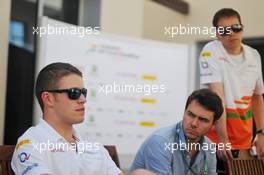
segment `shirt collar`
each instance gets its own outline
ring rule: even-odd
[[[183,127],[183,123],[182,121],[178,123],[178,127],[176,127],[176,132],[177,132],[179,136],[178,138],[178,142],[185,143],[186,145],[185,133],[184,135]],[[205,139],[203,135],[199,141],[199,142],[201,145],[202,148],[203,143],[207,143],[205,141]],[[201,149],[200,151],[198,152],[202,151],[200,152],[204,152],[205,151]],[[181,145],[182,148],[185,146]]]
[[[176,132],[177,132],[179,137],[178,138],[178,144],[181,140],[181,143],[186,143],[185,136],[183,130],[183,125],[182,121],[178,123],[176,127]],[[201,163],[201,162],[206,163],[202,160],[207,159],[205,156],[206,156],[206,151],[202,149],[201,149],[196,156],[194,161],[192,165],[193,166],[195,166]],[[185,159],[187,158],[189,154],[187,150],[184,149],[184,146],[179,145],[181,146],[181,150],[185,150],[181,153],[185,155]],[[202,143],[201,148],[202,148],[203,143],[207,143],[205,141],[205,139],[203,135],[199,142],[201,145]],[[191,161],[190,158],[189,161]]]
[[[181,142],[186,143],[185,136],[183,129],[183,125],[182,120],[179,124],[179,128],[175,128],[178,130],[176,132],[180,133],[179,134],[179,140],[181,140]],[[203,135],[199,141],[199,143],[201,143],[202,144],[205,140]]]
[[[49,134],[50,141],[56,141],[54,142],[61,141],[66,141],[66,139],[59,134],[55,129],[44,120],[41,117],[39,125],[48,133],[46,134]],[[74,133],[73,134],[74,139],[78,142],[79,142],[80,138],[76,132],[77,131],[73,130]]]
[[[183,124],[181,121],[179,124],[179,128],[178,126],[177,131],[179,135],[179,141],[183,142],[181,143],[186,143],[185,137],[183,129]]]
[[[248,54],[248,52],[247,48],[245,44],[241,43],[242,51],[242,52],[244,56],[245,60],[247,60],[249,52]],[[216,41],[218,42],[215,42],[219,45],[217,46],[220,46],[222,51],[223,51],[226,58],[229,59],[229,56],[227,55],[229,55],[223,45],[221,41],[217,40]]]

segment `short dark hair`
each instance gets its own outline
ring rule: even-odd
[[[57,63],[53,63],[46,66],[40,71],[37,78],[35,90],[35,94],[37,98],[39,103],[42,110],[43,112],[44,107],[43,102],[41,98],[41,95],[43,91],[57,88],[60,79],[68,75],[73,74],[80,75],[78,76],[82,77],[82,74],[80,70],[72,65],[68,63],[56,62]]]
[[[217,25],[219,21],[221,18],[230,17],[237,17],[239,21],[240,24],[242,24],[240,14],[235,10],[231,8],[223,8],[216,12],[213,18],[213,21],[212,22],[214,27],[218,27]]]
[[[186,110],[189,104],[194,100],[195,100],[202,106],[206,109],[212,112],[214,112],[214,121],[217,121],[221,116],[224,110],[223,107],[222,101],[220,97],[214,92],[208,89],[201,89],[193,92],[188,98],[185,106],[185,110]]]

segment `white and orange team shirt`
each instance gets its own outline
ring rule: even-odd
[[[93,142],[89,142],[79,137],[76,132],[74,136],[79,148],[75,150],[75,146],[71,147],[67,141],[61,136],[45,121],[41,120],[40,124],[34,127],[29,128],[18,140],[12,159],[11,166],[16,175],[38,175],[42,174],[59,175],[117,175],[121,173],[120,169],[116,166],[105,148],[97,143]]]
[[[233,59],[226,51],[220,41],[216,40],[208,43],[204,46],[199,59],[200,73],[200,82],[202,87],[208,87],[208,84],[218,82],[223,83],[226,106],[225,105],[227,120],[227,132],[233,149],[247,149],[251,147],[253,124],[252,99],[253,93],[261,95],[264,91],[261,67],[261,59],[259,53],[254,49],[246,45],[242,44],[243,50],[243,55],[240,57],[244,59],[240,62]],[[218,143],[215,127],[214,126],[208,134],[208,136],[213,142]]]

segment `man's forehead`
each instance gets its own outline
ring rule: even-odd
[[[208,118],[208,116],[213,116],[214,114],[215,113],[209,110],[205,107],[200,104],[195,100],[193,100],[188,106],[186,110],[187,111],[191,112],[195,115],[199,116],[203,116],[204,119],[206,115],[206,118]],[[201,110],[202,108],[202,112]]]
[[[197,117],[202,117],[205,118],[203,117],[207,115],[203,115],[197,112],[196,112],[194,108],[190,108],[192,109],[187,109],[187,112],[189,112],[193,114],[194,115],[199,116]],[[208,112],[210,112],[209,110]],[[206,110],[206,112],[207,112],[207,111]]]
[[[65,76],[60,79],[56,84],[57,84],[57,86],[78,87],[83,86],[83,81],[81,76],[75,74],[71,74],[66,76]]]
[[[238,18],[236,16],[232,16],[230,17],[224,17],[220,18],[218,22],[218,26],[229,26],[235,24],[239,24],[240,23]]]

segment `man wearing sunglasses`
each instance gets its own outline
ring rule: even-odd
[[[121,174],[121,172],[114,163],[106,150],[99,144],[83,138],[74,130],[73,125],[84,121],[85,107],[87,91],[84,87],[82,77],[82,73],[75,67],[66,63],[54,63],[48,65],[41,70],[37,78],[36,87],[36,95],[43,113],[43,118],[37,126],[29,128],[18,140],[12,159],[12,168],[16,174],[47,175],[88,175],[92,174],[109,175],[114,175]]]
[[[201,53],[199,61],[200,65],[200,81],[201,85],[205,86],[216,92],[222,98],[225,111],[216,126],[209,132],[208,137],[214,142],[231,143],[233,150],[250,149],[254,143],[255,147],[256,145],[258,157],[264,157],[264,109],[262,93],[264,92],[262,75],[261,60],[259,53],[254,49],[242,43],[242,38],[244,27],[242,24],[240,16],[238,12],[232,9],[225,8],[218,11],[213,18],[213,25],[218,29],[217,38],[219,40],[212,41],[205,45]],[[217,151],[218,157],[222,160],[232,159],[233,157],[231,151]],[[257,134],[254,142],[252,144],[253,120],[253,116],[256,122]]]

